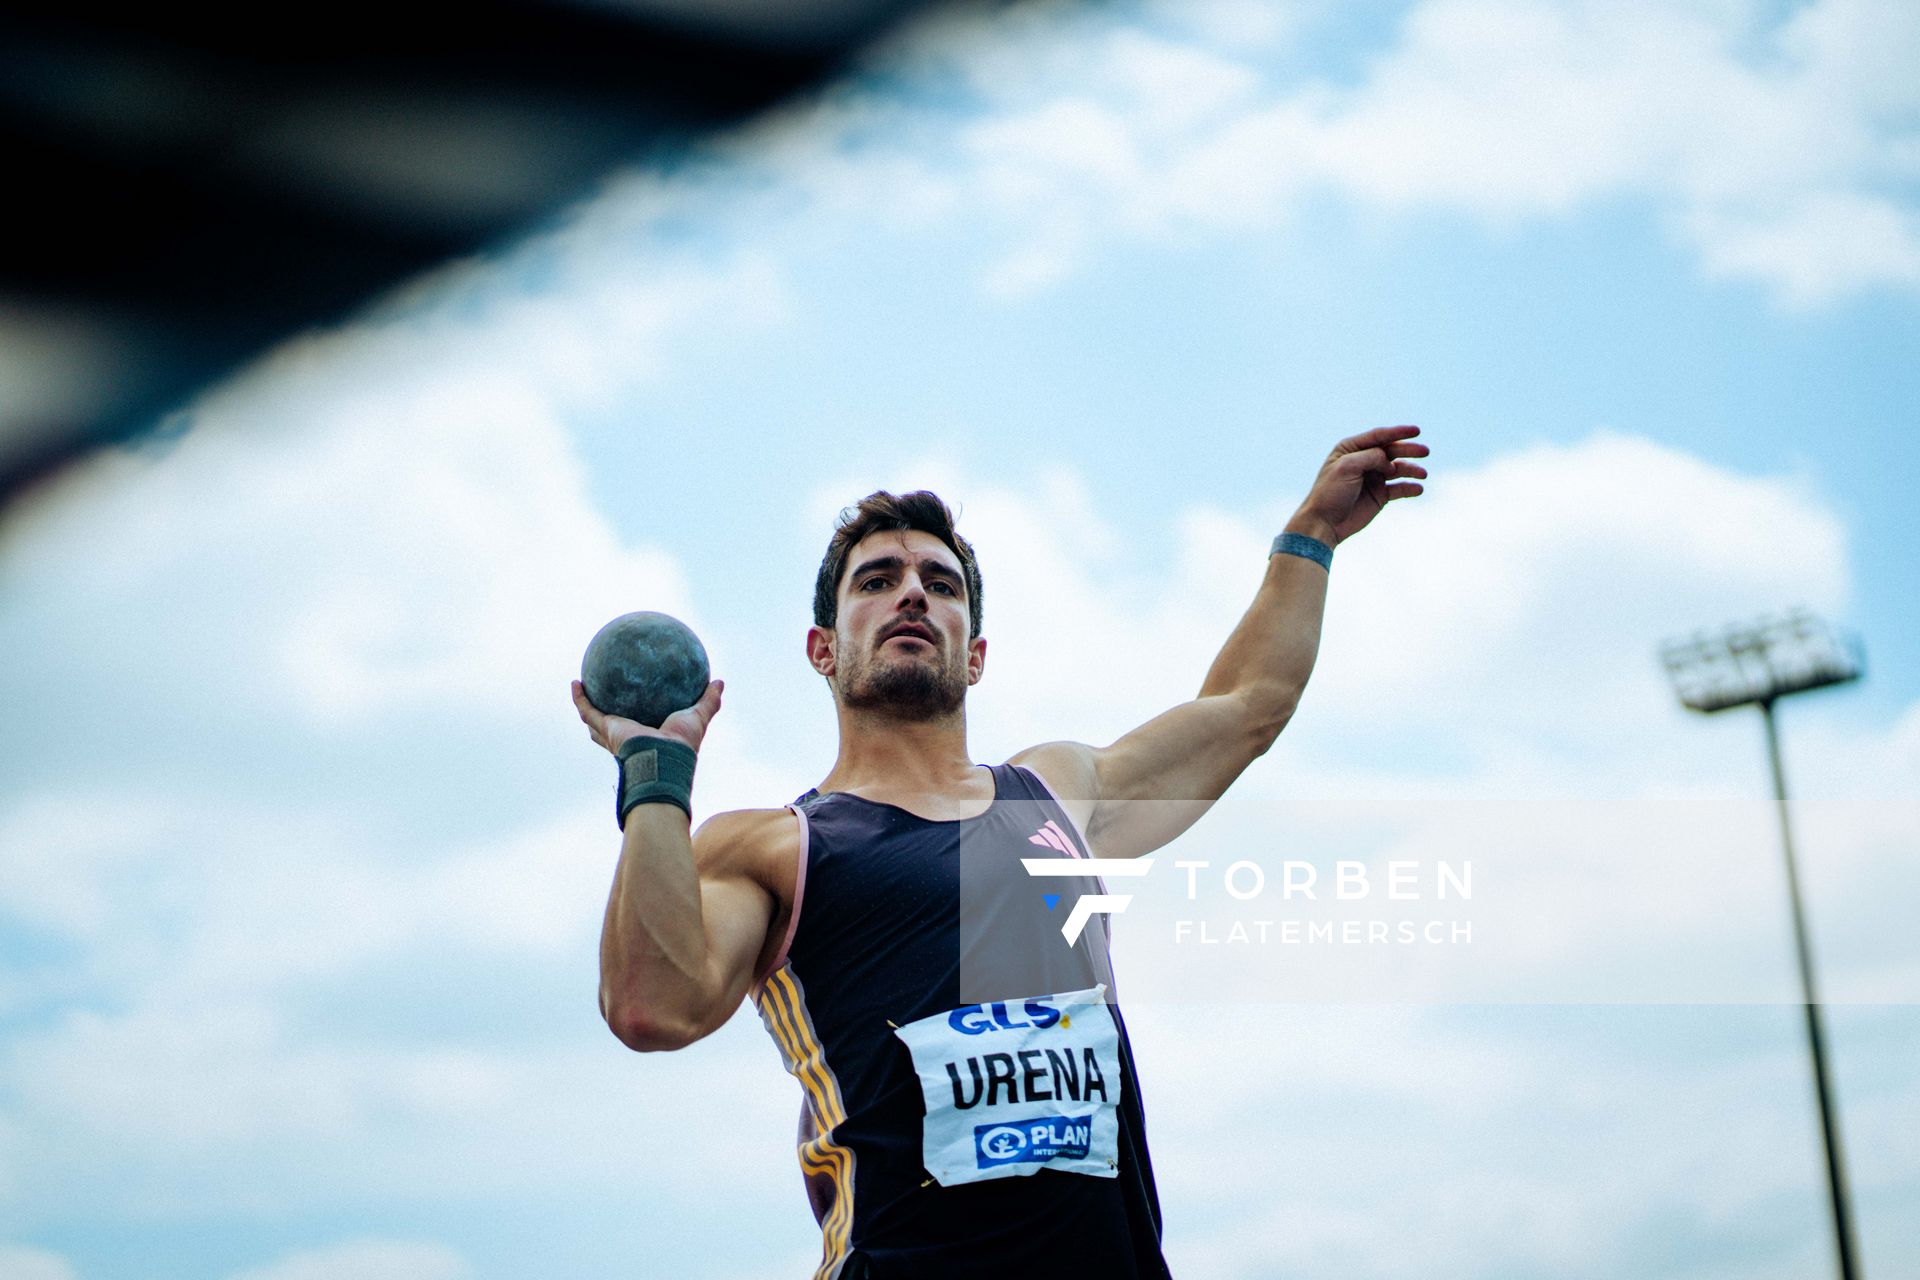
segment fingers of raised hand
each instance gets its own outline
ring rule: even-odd
[[[1388,456],[1381,447],[1372,447],[1346,453],[1336,452],[1333,459],[1334,468],[1350,476],[1383,470],[1388,466]]]
[[[1412,437],[1420,432],[1419,426],[1408,424],[1377,428],[1343,439],[1335,448],[1335,454],[1354,453],[1378,447],[1403,447],[1419,449],[1423,455],[1426,451],[1425,446],[1410,443]]]
[[[1428,474],[1424,466],[1396,457],[1390,457],[1382,448],[1372,448],[1338,458],[1337,463],[1351,474],[1358,473],[1370,479],[1381,476],[1401,479],[1410,478],[1425,479]]]

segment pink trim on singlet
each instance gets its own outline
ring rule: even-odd
[[[785,963],[799,922],[809,861],[810,829],[805,813],[796,806],[789,804],[788,808],[799,820],[801,837],[789,923],[778,952],[764,972],[754,982],[754,995],[758,996],[767,979]]]

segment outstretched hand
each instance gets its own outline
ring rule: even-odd
[[[1410,439],[1419,433],[1419,426],[1403,425],[1371,430],[1339,441],[1322,467],[1311,490],[1286,529],[1315,537],[1333,547],[1366,526],[1391,501],[1420,494],[1424,486],[1404,478],[1425,479],[1427,469],[1406,459],[1428,456],[1429,447]]]
[[[571,683],[572,699],[594,742],[612,753],[617,753],[622,743],[636,736],[666,737],[679,741],[697,751],[713,717],[720,708],[724,682],[719,680],[710,681],[700,698],[693,705],[669,715],[658,730],[631,719],[605,714],[588,701],[581,681],[575,680]]]

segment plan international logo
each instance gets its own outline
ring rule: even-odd
[[[1091,1116],[1078,1117],[1047,1115],[1010,1123],[977,1126],[974,1131],[976,1168],[984,1169],[1019,1163],[1045,1163],[1055,1159],[1082,1159],[1087,1156],[1091,1143],[1093,1121]]]

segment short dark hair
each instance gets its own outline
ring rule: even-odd
[[[814,600],[814,625],[833,630],[837,620],[837,592],[851,549],[875,532],[918,530],[937,536],[959,559],[965,581],[970,619],[970,639],[982,634],[982,582],[973,547],[955,531],[953,513],[937,495],[924,490],[902,495],[878,490],[841,511],[817,576]]]

